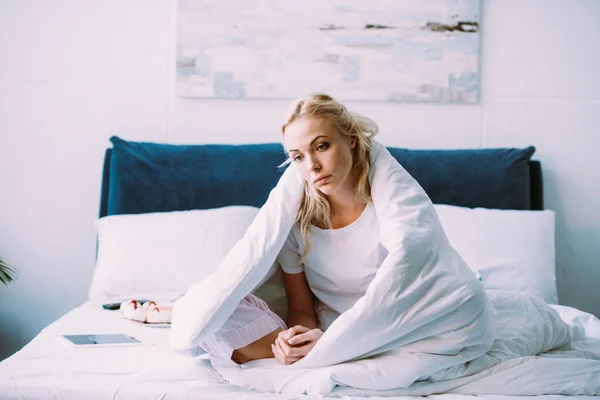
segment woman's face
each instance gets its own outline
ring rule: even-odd
[[[287,126],[283,138],[284,147],[288,153],[293,165],[301,174],[303,178],[309,184],[328,196],[334,194],[340,189],[353,184],[348,178],[352,169],[353,161],[352,150],[354,146],[336,130],[332,122],[325,118],[300,118]]]

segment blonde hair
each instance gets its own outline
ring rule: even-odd
[[[368,175],[370,167],[370,152],[373,138],[379,131],[377,124],[372,120],[357,113],[348,111],[345,106],[326,94],[316,93],[304,98],[300,98],[294,102],[282,127],[282,137],[289,125],[300,118],[324,118],[332,122],[336,130],[351,143],[356,143],[353,152],[353,164],[352,169],[357,168],[359,172],[359,177],[354,191],[357,201],[364,203],[372,201],[368,179]],[[296,221],[300,226],[301,234],[305,245],[305,249],[300,262],[304,262],[311,246],[310,226],[314,225],[323,229],[331,229],[330,214],[330,206],[324,195],[305,181],[304,186],[304,191]],[[288,165],[292,161],[288,159],[283,165]]]

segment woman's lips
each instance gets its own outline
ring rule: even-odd
[[[314,181],[314,184],[317,186],[323,185],[323,184],[327,183],[328,179],[332,176],[330,175],[326,175]]]

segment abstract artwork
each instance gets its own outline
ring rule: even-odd
[[[317,91],[325,92],[341,100],[454,103],[477,103],[479,99],[479,60],[480,0],[315,0],[296,2],[281,0],[178,0],[177,20],[176,94],[184,97],[270,99],[292,99]]]

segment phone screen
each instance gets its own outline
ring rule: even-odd
[[[128,335],[122,334],[83,334],[81,335],[64,335],[62,336],[76,345],[92,345],[96,344],[100,345],[105,344],[138,344],[142,342],[133,337]]]

